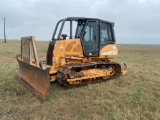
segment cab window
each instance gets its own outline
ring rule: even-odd
[[[100,33],[100,44],[102,45],[103,44],[110,43],[114,42],[113,39],[111,32],[112,34],[112,28],[111,24],[103,22],[101,22]]]

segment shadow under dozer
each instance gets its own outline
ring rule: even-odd
[[[47,69],[42,69],[39,65],[39,64],[36,47],[35,44],[34,37],[30,36],[32,37],[22,37],[21,40],[21,55],[17,55],[17,60],[19,64],[19,72],[16,77],[18,81],[22,84],[34,94],[39,99],[42,101],[46,100],[45,99],[48,95],[50,91],[50,85],[49,74],[49,70]]]

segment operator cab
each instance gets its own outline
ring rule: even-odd
[[[114,28],[113,30],[114,24],[114,23],[98,19],[91,18],[73,17],[68,17],[68,18],[60,20],[57,24],[54,31],[52,38],[52,42],[49,44],[54,44],[56,40],[60,40],[73,39],[80,38],[82,45],[84,56],[98,56],[99,54],[99,50],[103,47],[108,44],[113,44],[115,43]]]

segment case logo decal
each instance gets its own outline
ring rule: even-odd
[[[108,52],[104,52],[100,55],[117,55],[117,51],[109,51]]]

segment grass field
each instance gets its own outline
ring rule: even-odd
[[[119,57],[113,61],[122,63],[126,62],[128,66],[128,75],[122,77],[118,79],[114,79],[104,83],[94,84],[82,87],[71,89],[67,89],[54,83],[51,83],[51,92],[48,97],[44,103],[42,103],[38,100],[15,79],[16,74],[18,71],[18,64],[15,58],[16,54],[20,52],[20,43],[17,41],[10,41],[7,43],[0,43],[0,119],[4,120],[21,119],[36,119],[34,120],[47,119],[82,120],[94,119],[92,120],[126,120],[124,119],[133,120],[160,120],[160,46],[136,45],[118,45],[119,51]],[[37,42],[38,52],[40,59],[45,58],[45,53],[47,48],[48,42]]]

